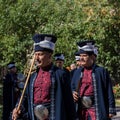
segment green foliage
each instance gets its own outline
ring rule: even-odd
[[[59,38],[56,44],[56,48],[55,53],[60,52],[64,53],[66,58],[65,65],[66,66],[70,65],[74,60],[74,53],[77,49],[76,42],[80,40],[87,39],[94,39],[99,47],[99,54],[97,62],[98,63],[108,68],[111,74],[113,80],[118,80],[120,73],[120,60],[119,62],[120,56],[120,52],[119,54],[120,46],[120,10],[119,6],[120,4],[117,0],[113,1],[102,0],[100,3],[99,0],[91,0],[93,1],[85,0],[63,0],[65,1],[57,0],[28,0],[30,1],[24,0],[17,0],[15,1],[11,0],[7,1],[7,0],[4,1],[0,0],[0,13],[1,11],[0,17],[3,19],[0,19],[0,39],[1,37],[0,46],[0,50],[2,51],[0,54],[1,61],[0,66],[5,66],[8,62],[12,60],[16,61],[18,65],[20,70],[24,70],[27,59],[27,54],[31,54],[33,47],[33,43],[32,38],[33,34],[38,33],[50,33],[54,34]]]
[[[120,16],[120,4],[119,0],[79,0],[0,0],[0,40],[0,67],[6,66],[7,63],[13,60],[16,61],[20,71],[24,71],[28,59],[28,55],[32,53],[33,47],[33,43],[32,38],[33,34],[38,33],[50,33],[55,34],[58,38],[56,45],[55,53],[60,52],[64,53],[66,58],[65,65],[66,66],[70,65],[75,59],[74,56],[74,52],[78,50],[76,44],[79,40],[90,39],[94,39],[99,47],[99,54],[97,58],[97,63],[101,65],[106,67],[110,72],[112,78],[115,82],[119,82],[120,74]]]
[[[113,87],[113,91],[115,96],[115,98],[120,98],[120,84],[118,84]]]

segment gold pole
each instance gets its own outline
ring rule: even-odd
[[[29,79],[32,69],[32,68],[34,64],[35,59],[35,55],[34,54],[33,58],[30,68],[29,73],[28,71],[28,75],[26,79],[26,80],[23,91],[22,92],[19,103],[18,102],[17,111],[21,110],[20,109],[20,108],[24,95],[26,89]]]

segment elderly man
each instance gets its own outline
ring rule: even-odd
[[[73,94],[74,100],[78,105],[77,110],[79,120],[111,120],[111,117],[115,115],[116,114],[115,105],[115,101],[113,93],[111,81],[107,70],[106,69],[95,64],[95,42],[93,41],[83,41],[77,43],[79,48],[79,53],[82,67],[76,70],[73,76],[71,85],[72,87]]]
[[[54,35],[46,34],[38,34],[33,37],[34,43],[35,53],[35,57],[37,62],[38,70],[34,73],[31,76],[29,81],[28,88],[26,91],[27,105],[27,109],[23,106],[21,107],[29,111],[26,119],[31,120],[75,120],[75,112],[74,103],[71,91],[71,89],[68,82],[69,81],[65,72],[54,65],[53,66],[52,59],[52,55],[55,47],[55,43],[57,39]],[[15,120],[17,120],[16,119],[20,113],[20,111],[17,111],[16,107],[13,111],[12,119]],[[24,113],[21,109],[21,114]],[[26,101],[25,99],[24,102]]]

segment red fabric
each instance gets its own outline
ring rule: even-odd
[[[91,118],[91,120],[96,120],[95,109],[93,108],[89,108],[91,109],[84,109],[80,110],[79,115],[79,119],[82,120],[88,120],[88,116],[92,117]]]
[[[80,92],[80,96],[91,96],[95,93],[94,92],[92,81],[92,69],[84,69],[82,83],[81,82]],[[88,120],[88,116],[90,116],[92,120],[96,120],[95,109],[96,108],[83,109],[85,108],[79,110],[79,116],[80,120]]]
[[[91,70],[87,69],[84,69],[83,76],[80,89],[80,96],[88,96],[93,95],[93,90],[92,77],[92,70],[90,69]]]
[[[37,77],[34,84],[34,104],[38,104],[43,103],[50,102],[50,90],[51,84],[50,75],[49,71],[45,71],[41,69],[40,69]]]

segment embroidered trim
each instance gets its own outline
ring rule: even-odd
[[[116,108],[109,108],[109,113],[113,113],[112,114],[116,113]]]
[[[96,81],[95,77],[95,73],[92,73],[92,77],[94,90],[94,94],[95,104],[96,116],[96,120],[99,120],[99,116],[98,107],[98,103],[97,90]]]
[[[45,41],[42,41],[38,43],[34,43],[34,48],[37,44],[38,45],[41,47],[49,49],[54,50],[55,46],[56,45],[52,42],[47,40],[43,40]]]
[[[52,68],[50,72],[51,74],[51,94],[50,92],[51,98],[50,111],[50,120],[55,120],[55,80],[53,70],[54,65],[53,67],[52,65]]]

